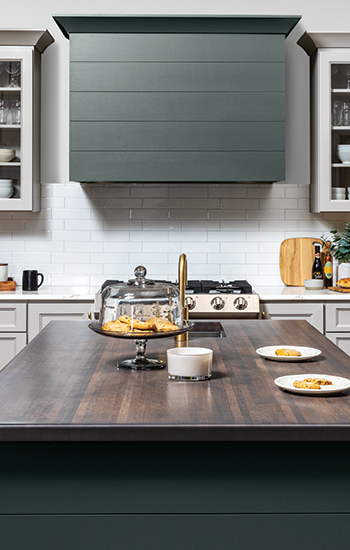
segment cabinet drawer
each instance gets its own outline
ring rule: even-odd
[[[86,320],[88,317],[88,312],[93,311],[93,302],[65,303],[59,302],[61,303],[32,303],[28,304],[28,343],[51,321],[68,320],[68,321],[77,320]]]
[[[326,304],[326,332],[350,332],[350,303],[333,303],[331,304]]]
[[[323,334],[324,332],[324,308],[322,303],[274,303],[262,303],[262,310],[265,314],[266,319],[275,319],[298,320],[306,320]]]
[[[26,333],[22,332],[16,333],[4,332],[0,334],[0,370],[4,368],[26,345]]]
[[[24,332],[27,330],[26,303],[2,303],[0,306],[0,332]]]

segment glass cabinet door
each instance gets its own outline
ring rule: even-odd
[[[22,141],[21,134],[22,76],[22,69],[23,61],[20,59],[10,59],[2,58],[0,61],[0,199],[15,199],[21,197],[21,159],[22,155],[21,146]]]
[[[339,201],[350,200],[350,55],[348,63],[332,62],[330,67],[331,89],[331,184],[331,201]]]

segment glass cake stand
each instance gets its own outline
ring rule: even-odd
[[[107,331],[101,329],[98,322],[93,322],[88,325],[91,330],[104,336],[115,338],[133,339],[135,341],[136,349],[136,356],[132,359],[125,359],[117,362],[117,368],[126,368],[142,370],[157,369],[165,368],[166,364],[165,362],[157,359],[151,359],[146,356],[147,339],[169,338],[186,332],[190,330],[194,327],[195,323],[186,321],[182,328],[175,331],[159,332],[147,331],[143,331],[144,334],[137,333],[143,338],[135,338],[135,336],[132,332],[126,333]]]

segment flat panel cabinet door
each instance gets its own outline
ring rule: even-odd
[[[84,303],[58,303],[36,304],[32,303],[28,304],[28,343],[51,321],[57,321],[88,320],[88,314],[93,310],[93,303],[88,302]]]
[[[137,33],[95,34],[74,33],[70,35],[71,58],[70,67],[70,180],[82,181],[167,182],[183,182],[280,181],[285,179],[285,164],[284,157],[285,87],[284,34],[247,34]]]
[[[347,354],[350,355],[350,332],[346,333],[347,332],[327,332],[326,334],[327,338],[337,345],[339,348]]]
[[[24,303],[9,303],[3,302],[0,306],[0,332],[25,332],[27,329],[27,315],[26,311],[27,305]]]
[[[313,326],[323,334],[324,332],[324,305],[319,303],[275,303],[268,303],[266,302],[262,304],[262,309],[265,313],[265,319],[303,319],[308,321]]]
[[[6,333],[0,333],[0,371],[26,346],[26,341],[27,337],[26,333],[12,333],[8,332]]]
[[[330,304],[326,304],[326,332],[350,332],[350,304],[341,303],[334,303]]]

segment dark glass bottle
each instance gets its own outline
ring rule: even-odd
[[[314,262],[312,268],[312,279],[323,279],[324,270],[321,262],[320,253],[320,245],[315,245],[315,257]]]
[[[327,288],[331,287],[333,283],[333,259],[331,253],[330,247],[331,245],[330,241],[327,241],[326,244],[325,258],[324,273],[324,287]]]

